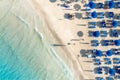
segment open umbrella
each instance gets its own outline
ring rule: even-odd
[[[106,26],[106,25],[105,21],[102,21],[101,23],[101,27],[105,28]]]
[[[112,12],[108,12],[108,16],[109,18],[113,18],[114,17],[114,13]]]
[[[91,9],[92,9],[96,8],[96,4],[93,2],[89,2],[89,4],[88,4]]]
[[[92,18],[97,18],[98,15],[96,11],[95,11],[91,13]]]
[[[96,52],[96,56],[97,56],[101,57],[103,54],[104,53],[100,50],[97,50]]]
[[[118,70],[117,73],[120,74],[120,70]]]
[[[98,8],[103,8],[104,7],[103,3],[99,3],[97,4]]]
[[[116,27],[119,25],[119,22],[117,21],[113,21],[112,24],[115,28]]]
[[[100,32],[99,31],[95,31],[94,33],[93,31],[93,36],[95,37],[99,37],[100,36]]]
[[[117,2],[117,8],[120,8],[120,2]]]
[[[109,69],[109,74],[112,76],[116,75],[115,74],[115,70],[113,69]]]
[[[120,46],[120,40],[115,40],[114,42],[116,46]]]
[[[115,5],[114,1],[109,1],[109,8],[114,8]]]
[[[113,55],[112,50],[109,50],[106,52],[107,56],[112,56]]]

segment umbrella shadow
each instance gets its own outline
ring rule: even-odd
[[[100,28],[102,27],[101,23],[99,22],[98,21],[96,25]]]
[[[81,8],[82,7],[78,4],[76,4],[73,6],[76,11],[79,11]]]
[[[82,14],[81,13],[77,13],[76,11],[75,16],[78,20],[79,19],[82,18]]]
[[[93,37],[93,31],[88,31],[88,35],[89,37]]]
[[[78,31],[77,34],[79,37],[83,37],[83,32],[82,31]]]
[[[80,53],[82,57],[86,57],[86,50],[82,49],[81,48]]]
[[[53,3],[57,1],[58,0],[48,0]]]
[[[73,16],[71,14],[67,13],[65,13],[64,16],[65,19],[69,19],[69,20],[73,18]]]
[[[108,18],[109,18],[109,12],[105,12],[105,17]]]

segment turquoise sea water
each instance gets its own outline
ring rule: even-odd
[[[74,80],[72,76],[71,75],[70,71],[67,67],[67,66],[60,58],[53,49],[50,48],[46,40],[44,39],[40,39],[42,38],[38,31],[35,30],[35,27],[41,30],[39,31],[42,31],[44,29],[42,21],[34,11],[32,11],[32,7],[30,7],[30,4],[26,1],[28,0],[0,0],[0,80]]]

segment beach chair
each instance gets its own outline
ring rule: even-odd
[[[106,24],[103,20],[101,23],[100,21],[101,27],[102,28],[106,28]]]
[[[120,64],[120,61],[115,61],[112,63],[116,64]]]
[[[118,26],[120,26],[120,21],[118,21]],[[120,16],[120,15],[119,14],[119,16]]]
[[[98,18],[104,18],[104,12],[98,12]]]
[[[113,63],[116,64],[120,64],[120,58],[113,58]]]
[[[96,26],[89,26],[89,28],[96,28]]]
[[[103,46],[109,46],[109,40],[103,40],[102,45]]]
[[[120,58],[113,58],[113,60],[117,60],[116,61],[120,60]]]
[[[98,23],[94,22],[89,22],[89,25],[92,25],[88,27],[90,28],[96,28],[96,24]]]
[[[107,77],[106,80],[115,80],[111,77]]]
[[[104,58],[105,61],[110,61],[112,59],[110,58]]]
[[[120,80],[120,75],[116,75],[115,78],[117,80],[117,79]]]
[[[92,19],[89,15],[86,19]]]
[[[95,46],[95,47],[99,46],[99,44],[98,40],[92,40],[91,42],[91,46]]]
[[[101,65],[101,63],[100,59],[94,59],[95,63],[95,65]]]
[[[96,78],[96,80],[103,80],[105,79],[101,77],[97,77],[99,78]]]
[[[107,37],[108,36],[108,32],[106,31],[101,31],[101,37]]]
[[[119,35],[117,30],[111,30],[111,36],[114,37],[118,37]]]
[[[97,23],[95,22],[90,22],[90,24],[95,26]]]
[[[107,61],[106,63],[105,61],[105,64],[110,65],[113,63],[111,61]]]
[[[86,7],[86,11],[90,11],[91,9],[92,8]]]

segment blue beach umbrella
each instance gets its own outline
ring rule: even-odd
[[[107,56],[112,56],[113,55],[112,50],[109,50],[106,52]]]
[[[114,42],[116,46],[120,46],[120,40],[115,40]]]
[[[115,74],[115,70],[113,69],[109,69],[109,74],[112,76],[116,75]]]
[[[102,21],[101,24],[104,29],[106,26],[106,25],[105,21]]]
[[[93,31],[93,36],[95,37],[99,37],[100,36],[100,32],[99,31],[95,31],[94,33]]]
[[[109,18],[113,18],[114,17],[114,13],[112,12],[108,12],[108,16]]]
[[[91,13],[92,18],[97,18],[97,16],[98,16],[96,11],[95,11]]]
[[[101,57],[103,54],[104,53],[100,50],[97,50],[96,52],[96,56],[97,56]]]
[[[117,73],[120,74],[120,70],[118,70]]]
[[[115,5],[114,1],[109,1],[109,8],[114,8]]]
[[[98,8],[103,8],[104,7],[103,3],[98,3]]]
[[[96,8],[96,4],[93,2],[89,2],[89,4],[88,4],[91,9],[92,9]]]
[[[119,25],[119,22],[117,21],[113,21],[112,24],[115,28],[116,27]]]
[[[120,2],[117,2],[117,8],[120,8]]]

